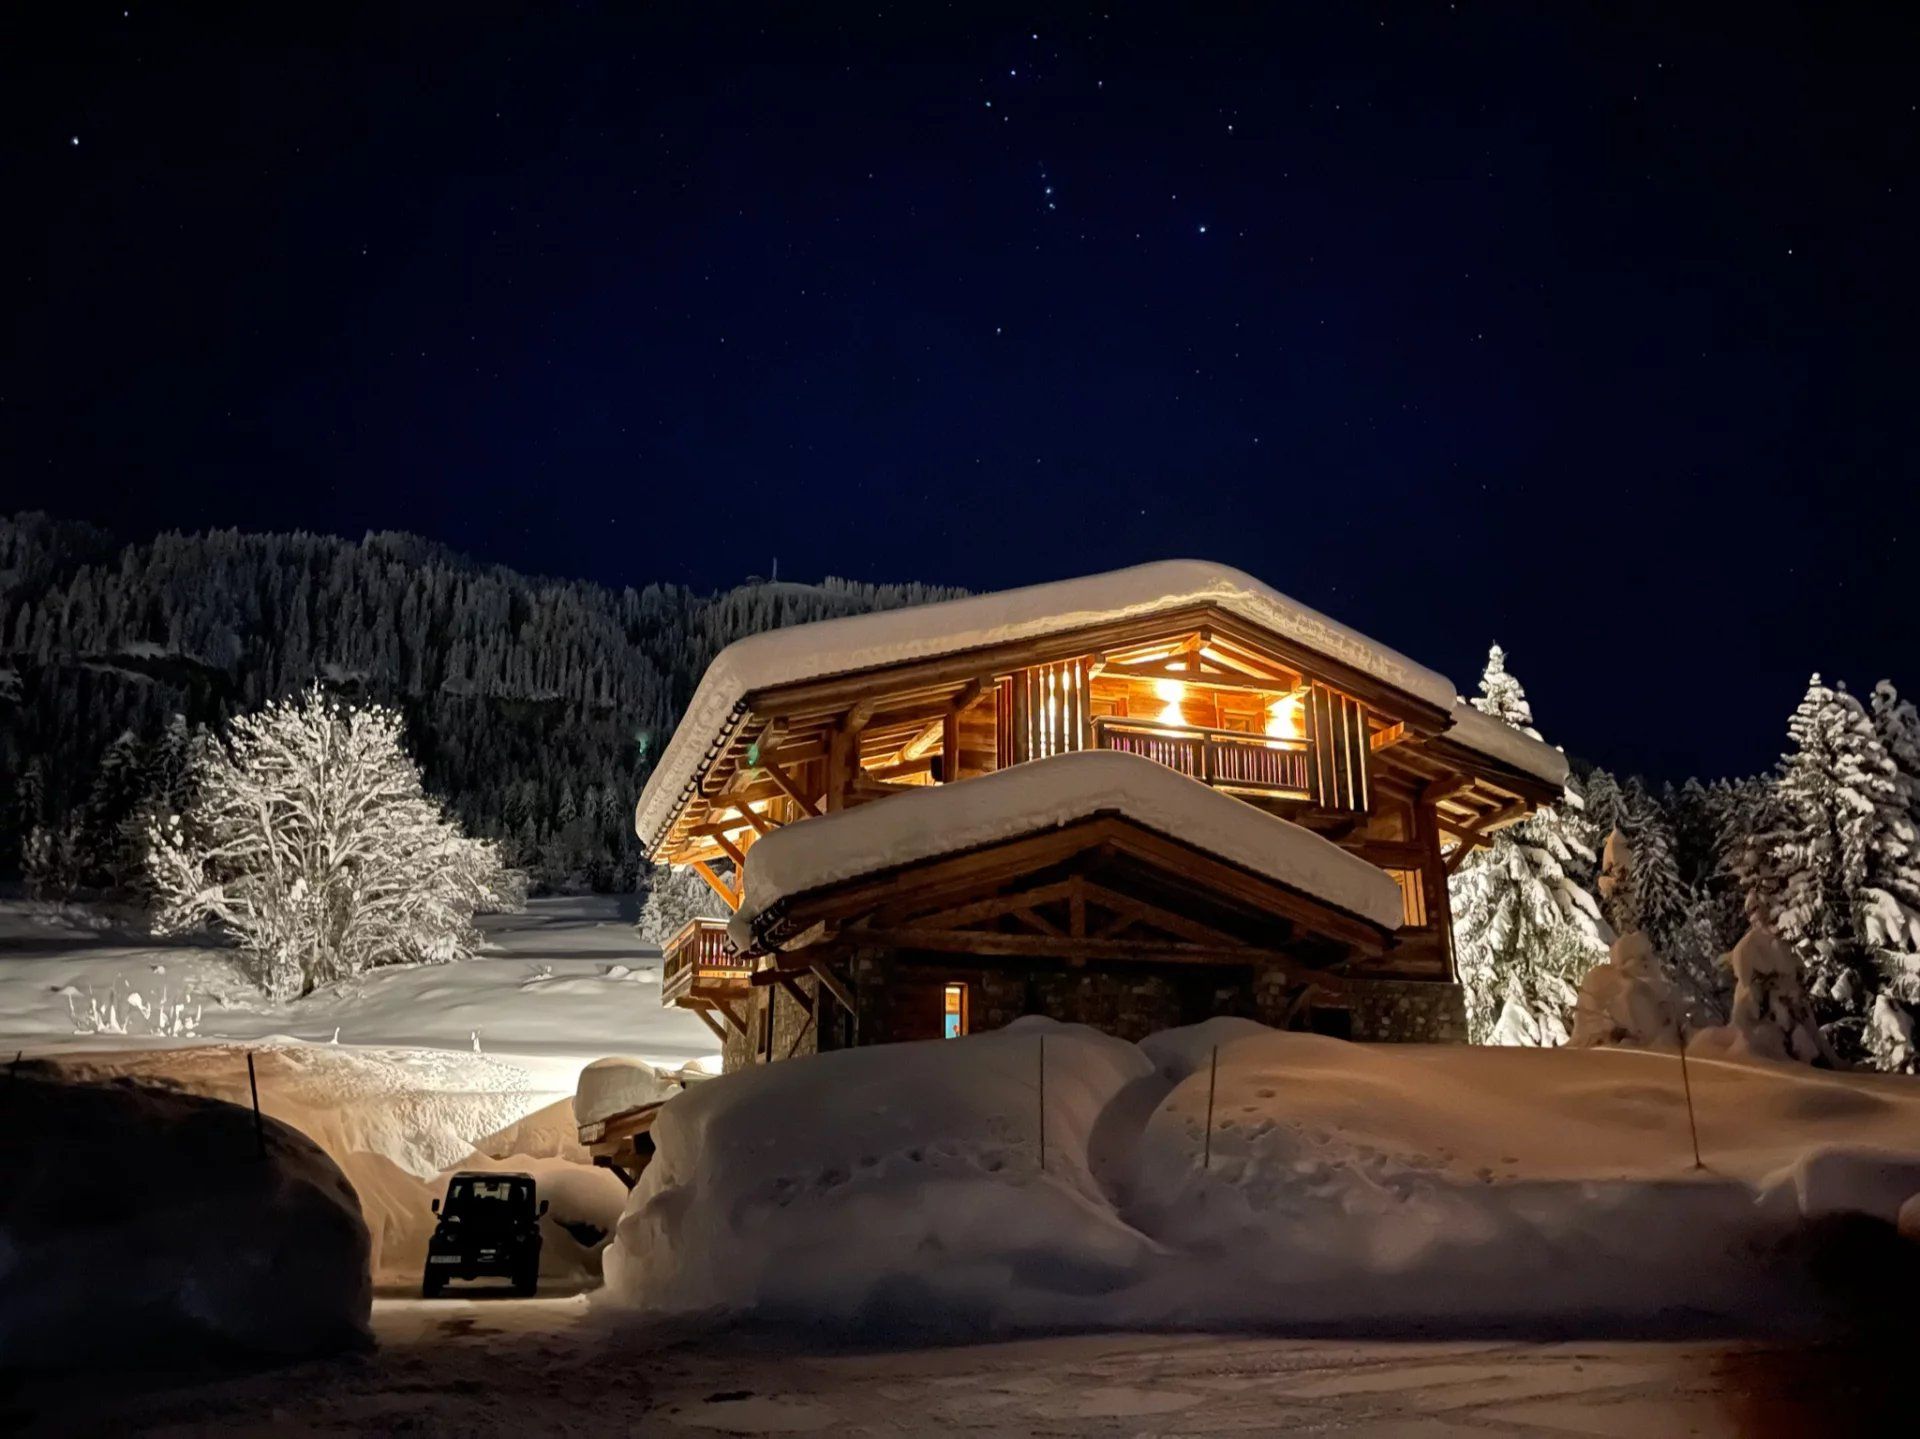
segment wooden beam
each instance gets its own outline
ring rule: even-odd
[[[1296,957],[1282,952],[1250,947],[1228,947],[1159,940],[1125,941],[977,931],[906,928],[870,930],[862,934],[863,942],[895,948],[1026,958],[1089,959],[1151,961],[1167,959],[1209,963],[1249,964],[1268,963],[1295,969],[1304,968]]]
[[[770,972],[778,984],[788,992],[795,1002],[805,1008],[810,1008],[811,1000],[799,987],[797,981],[790,972],[777,969]]]
[[[909,916],[914,925],[924,927],[957,928],[1065,898],[1071,892],[1072,880],[1063,880],[1022,892],[985,898],[955,907],[926,914]]]
[[[1418,805],[1435,805],[1473,787],[1474,781],[1471,777],[1455,774],[1434,781],[1424,786],[1415,799]]]
[[[742,800],[734,800],[731,807],[745,819],[758,836],[763,837],[777,827],[765,816],[759,814],[751,808],[749,802]]]
[[[805,967],[816,976],[820,983],[850,1015],[858,1015],[852,993],[823,959],[813,958]]]
[[[735,874],[741,886],[740,894],[744,887],[745,851],[729,839],[723,833],[712,836],[715,842],[735,867]]]
[[[679,1006],[690,1009],[724,1046],[728,1031],[721,1024],[715,1021],[705,1004]]]
[[[1436,817],[1436,826],[1442,833],[1452,835],[1458,842],[1456,849],[1445,859],[1448,876],[1455,874],[1470,851],[1476,847],[1491,847],[1492,831],[1502,824],[1525,814],[1528,808],[1524,801],[1516,801],[1482,820],[1471,828],[1458,826],[1443,818]]]
[[[935,756],[924,754],[907,760],[865,769],[861,773],[861,778],[870,782],[883,782],[932,773]]]
[[[1143,924],[1179,938],[1200,944],[1233,946],[1240,942],[1234,936],[1195,920],[1176,914],[1132,897],[1121,894],[1089,880],[1084,886],[1085,895],[1106,910],[1128,918],[1130,922]]]
[[[691,866],[728,906],[730,910],[737,911],[740,906],[742,896],[734,891],[704,860],[694,860]]]
[[[724,1000],[715,998],[708,1001],[713,1008],[721,1014],[731,1028],[743,1038],[749,1037],[750,1031],[745,1019],[735,1011],[732,1005]]]
[[[759,768],[778,789],[808,817],[817,817],[820,811],[816,804],[810,801],[780,763],[763,755]]]

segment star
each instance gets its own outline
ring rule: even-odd
[[[80,144],[80,139],[76,134],[70,138],[70,145],[76,147]]]

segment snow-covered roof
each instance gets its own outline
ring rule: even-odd
[[[1472,751],[1510,766],[1554,786],[1563,786],[1569,773],[1565,755],[1557,748],[1462,701],[1451,705],[1452,726],[1444,733],[1446,739]]]
[[[943,656],[1209,603],[1446,711],[1457,693],[1452,681],[1229,566],[1197,560],[1167,560],[1100,574],[920,606],[816,622],[749,636],[725,648],[709,666],[637,805],[636,832],[650,839],[666,824],[716,736],[731,721],[750,693],[773,687]]]
[[[1318,835],[1142,757],[1119,751],[1096,750],[1056,755],[952,785],[933,786],[776,830],[755,844],[746,871],[746,894],[728,929],[736,948],[749,949],[757,917],[782,901],[863,876],[1108,814],[1120,814],[1134,823],[1290,887],[1390,931],[1402,921],[1400,888],[1385,872]]]

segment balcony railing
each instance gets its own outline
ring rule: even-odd
[[[1200,781],[1219,788],[1286,797],[1308,798],[1310,790],[1310,747],[1308,741],[1202,728],[1176,728],[1103,716],[1093,722],[1097,745],[1103,748],[1139,754]]]
[[[663,1005],[670,1005],[697,986],[745,987],[751,978],[752,966],[740,960],[726,948],[726,920],[695,917],[680,929],[665,945],[661,995]]]

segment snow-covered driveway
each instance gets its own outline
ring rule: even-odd
[[[182,1436],[218,1433],[488,1435],[559,1434],[712,1435],[751,1434],[1070,1436],[1324,1434],[1396,1436],[1747,1436],[1758,1439],[1891,1433],[1898,1371],[1885,1352],[1850,1344],[1808,1348],[1723,1340],[1518,1342],[1510,1339],[1399,1340],[1117,1335],[1060,1337],[969,1347],[870,1352],[801,1352],[753,1335],[696,1340],[620,1332],[575,1298],[377,1303],[378,1353],[167,1391],[101,1393],[93,1386],[18,1395],[12,1417],[28,1434],[155,1433]]]

